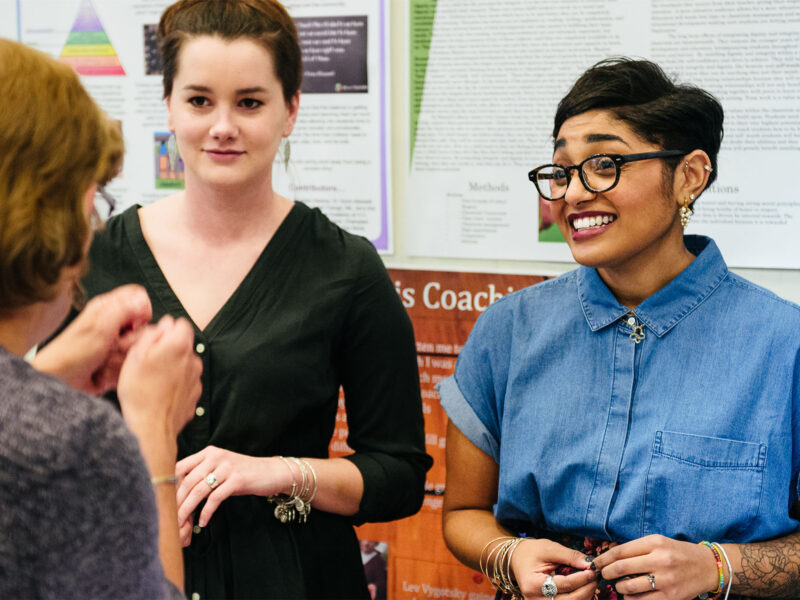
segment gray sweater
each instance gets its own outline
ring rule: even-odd
[[[136,440],[119,415],[109,404],[74,390],[57,379],[40,373],[0,346],[0,599],[58,598],[66,599],[134,599],[183,598],[179,591],[165,580],[158,553],[156,504],[147,469]]]

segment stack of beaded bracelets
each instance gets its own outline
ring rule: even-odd
[[[479,559],[480,570],[493,586],[501,592],[504,597],[513,600],[522,600],[523,596],[513,577],[511,566],[511,559],[516,547],[527,538],[510,537],[505,536],[496,538],[490,541],[483,547]],[[490,545],[501,540],[505,540],[490,550],[484,562],[484,554]],[[491,564],[491,573],[489,572]]]
[[[699,543],[709,548],[714,553],[718,571],[719,582],[717,588],[710,592],[702,594],[698,597],[702,600],[716,600],[721,596],[723,591],[725,591],[725,600],[727,600],[730,593],[732,582],[732,568],[726,552],[722,546],[715,542],[709,542],[704,540]],[[724,570],[722,560],[723,556],[728,569],[729,577],[731,580],[726,587],[725,583]]]
[[[292,522],[296,520],[301,523],[305,522],[311,510],[311,503],[317,494],[317,476],[311,464],[304,459],[279,456],[278,458],[284,462],[291,473],[292,481],[292,489],[290,494],[279,494],[267,497],[268,501],[275,504],[274,516],[283,523]],[[299,486],[295,477],[295,470],[291,467],[294,462],[302,478]]]

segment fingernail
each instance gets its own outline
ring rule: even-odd
[[[206,523],[203,519],[199,520],[198,525],[202,528],[206,526]]]

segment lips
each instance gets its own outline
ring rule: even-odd
[[[594,237],[603,233],[616,221],[617,216],[611,213],[594,211],[573,214],[567,217],[571,227],[571,236],[573,240],[577,241]]]
[[[228,164],[233,163],[238,160],[239,157],[245,154],[245,152],[231,149],[223,149],[211,148],[209,149],[204,149],[204,151],[211,161],[220,164]]]
[[[233,150],[227,149],[215,149],[205,149],[204,152],[214,155],[218,155],[222,156],[229,155],[239,155],[244,154],[244,151]]]

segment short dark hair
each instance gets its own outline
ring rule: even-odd
[[[559,103],[554,120],[553,138],[557,138],[560,128],[567,119],[591,110],[607,110],[630,127],[640,137],[664,149],[690,151],[701,148],[709,157],[713,171],[709,174],[708,185],[717,177],[717,156],[723,136],[723,108],[713,95],[693,85],[677,84],[656,64],[651,61],[617,57],[600,61],[583,73]],[[678,157],[663,159],[670,176],[680,161]]]
[[[302,62],[298,35],[294,22],[282,4],[276,0],[179,0],[165,10],[158,25],[157,40],[163,63],[163,85],[165,99],[171,95],[173,82],[177,72],[180,49],[186,40],[198,36],[217,36],[225,40],[249,38],[265,47],[272,55],[277,77],[281,82],[285,101],[288,105],[300,88],[302,80]]]

